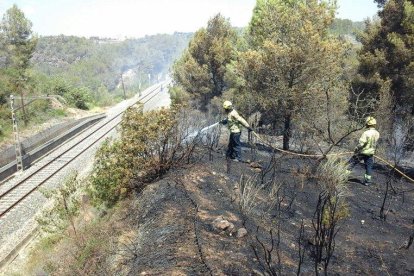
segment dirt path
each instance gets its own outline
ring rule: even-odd
[[[33,136],[35,134],[50,128],[59,124],[65,123],[78,120],[86,117],[99,114],[104,112],[109,108],[96,108],[92,110],[81,110],[73,108],[66,108],[67,115],[63,117],[51,118],[44,122],[39,124],[31,124],[25,128],[22,124],[18,126],[19,130],[19,135],[20,141],[22,141]],[[0,142],[0,151],[14,145],[14,138],[13,133],[9,133],[9,135],[3,138]]]

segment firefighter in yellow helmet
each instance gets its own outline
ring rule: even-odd
[[[366,120],[366,129],[363,133],[355,150],[355,154],[349,161],[349,167],[351,170],[362,160],[364,161],[365,167],[364,185],[369,186],[372,182],[372,170],[374,162],[373,156],[374,156],[379,138],[380,136],[379,132],[375,129],[376,123],[376,119],[370,115]]]
[[[232,103],[229,101],[224,101],[223,108],[227,114],[227,118],[220,121],[220,124],[227,125],[228,129],[230,130],[230,134],[228,148],[225,156],[235,161],[241,161],[241,144],[240,140],[241,132],[241,127],[243,126],[248,129],[249,133],[252,129],[244,118],[238,114],[238,113],[233,107]]]

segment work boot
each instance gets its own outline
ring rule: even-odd
[[[372,183],[372,176],[370,175],[365,174],[364,179],[364,185],[367,186],[371,185]]]

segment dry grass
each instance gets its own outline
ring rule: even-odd
[[[342,198],[349,195],[349,190],[347,185],[350,172],[347,169],[347,162],[339,158],[331,157],[319,165],[316,175],[319,184],[322,190],[327,192],[332,195],[337,197]]]
[[[262,188],[258,184],[258,175],[252,176],[248,176],[242,175],[239,182],[237,182],[238,194],[238,203],[240,208],[242,212],[246,214],[250,214],[252,210],[259,204],[257,199]]]
[[[78,235],[76,237],[69,235],[64,236],[54,233],[52,234],[43,232],[42,237],[37,243],[31,252],[24,268],[21,268],[20,273],[26,275],[116,275],[123,271],[126,265],[137,257],[134,253],[134,237],[135,233],[130,229],[131,222],[126,218],[131,207],[129,201],[124,201],[120,206],[109,211],[107,215],[100,218],[96,214],[93,222],[85,222],[82,218],[89,217],[91,212],[96,212],[95,208],[91,206],[84,206],[77,222]],[[70,231],[69,227],[65,231]]]

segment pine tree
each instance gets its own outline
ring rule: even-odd
[[[273,118],[272,122],[275,127],[281,124],[283,131],[283,149],[289,149],[290,139],[292,135],[292,128],[295,120],[300,121],[306,114],[306,106],[309,101],[319,97],[313,93],[319,93],[317,87],[321,87],[330,74],[337,71],[341,61],[338,57],[342,55],[343,50],[341,46],[341,42],[329,36],[328,32],[334,18],[335,8],[334,2],[330,2],[313,0],[309,1],[301,0],[258,0],[249,27],[249,41],[251,49],[242,54],[239,60],[238,69],[246,83],[246,89],[255,96],[258,102]],[[333,84],[339,75],[331,77]]]
[[[30,60],[34,52],[37,42],[37,37],[34,36],[32,32],[32,23],[27,19],[22,11],[15,5],[6,12],[0,24],[0,38],[2,49],[5,54],[3,62],[7,76],[9,93],[15,93],[20,94],[23,113],[23,118],[26,124],[28,119],[26,116],[24,106],[24,96],[27,92],[28,72],[30,65]]]
[[[236,32],[232,28],[228,20],[219,14],[208,21],[207,28],[203,28],[197,31],[191,41],[187,50],[178,62],[174,65],[173,72],[173,76],[176,83],[181,86],[184,91],[190,95],[192,99],[199,103],[200,108],[205,110],[210,101],[214,97],[221,96],[226,87],[225,77],[226,67],[236,56],[235,46],[237,38]]]
[[[375,1],[378,5],[378,7],[382,7],[386,4],[387,0],[374,0],[374,3]]]
[[[358,70],[359,75],[354,82],[354,88],[360,91],[364,91],[365,97],[378,99],[382,87],[384,82],[391,79],[391,93],[394,98],[394,111],[400,115],[409,113],[414,114],[414,0],[389,0],[388,2],[382,1],[379,3],[384,5],[384,9],[378,13],[381,20],[376,22],[367,22],[367,27],[365,32],[359,36],[359,40],[363,43],[363,47],[359,53],[359,58],[360,64]]]

